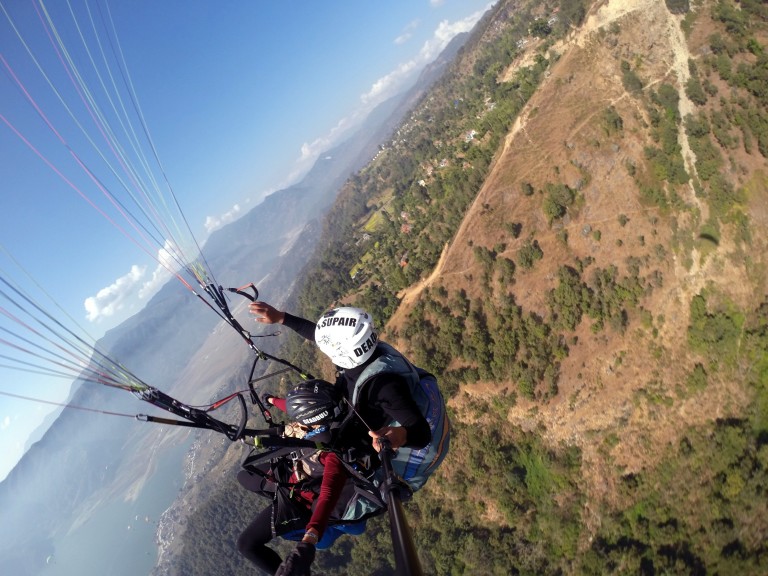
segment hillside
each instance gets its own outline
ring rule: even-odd
[[[696,157],[682,122],[678,134],[681,157],[691,180],[676,186],[664,184],[667,194],[678,194],[674,202],[648,202],[626,165],[642,166],[647,157],[645,149],[654,139],[649,109],[654,89],[669,85],[679,93],[678,112],[681,119],[699,111],[685,93],[690,60],[705,54],[706,40],[718,27],[700,10],[688,42],[680,26],[682,20],[657,1],[613,2],[592,12],[583,29],[552,49],[563,54],[522,113],[497,163],[462,224],[434,285],[467,292],[470,298],[483,297],[482,287],[466,279],[482,277],[482,265],[473,255],[473,248],[506,245],[496,256],[514,258],[521,246],[533,239],[543,252],[543,259],[517,277],[512,293],[517,305],[550,321],[554,328],[564,327],[551,301],[563,287],[563,265],[574,269],[590,259],[580,278],[588,282],[590,269],[613,269],[616,279],[640,277],[641,292],[612,328],[599,328],[586,318],[562,333],[568,338],[567,356],[560,365],[556,394],[546,404],[522,398],[509,414],[509,422],[526,428],[542,427],[547,441],[572,443],[581,449],[586,480],[597,498],[613,498],[609,487],[600,487],[607,466],[632,474],[658,462],[661,446],[677,445],[690,426],[741,415],[751,396],[729,371],[713,374],[705,390],[692,395],[678,391],[699,364],[711,373],[708,355],[692,351],[687,338],[692,297],[706,290],[743,311],[756,310],[765,299],[764,259],[766,238],[761,204],[765,204],[765,159],[734,149],[730,177],[735,188],[750,183],[759,185],[751,199],[758,211],[744,205],[754,232],[746,245],[728,214],[719,218],[704,195],[697,194],[692,181],[698,178]],[[547,214],[548,187],[567,185],[576,197],[561,218]],[[622,80],[621,61],[643,61],[636,65],[644,86],[641,94],[630,93]],[[465,398],[487,393],[489,385],[481,382],[464,388]],[[511,238],[504,224],[517,222],[523,231],[518,238]],[[607,455],[601,441],[611,433],[619,437]],[[607,128],[608,115],[621,121],[621,129]],[[538,192],[527,198],[521,190],[526,182]],[[709,228],[719,228],[714,240],[707,236]],[[719,93],[728,93],[728,86],[720,80]]]
[[[476,255],[479,246],[493,252],[497,263],[505,257],[517,261],[520,248],[533,240],[544,255],[530,270],[521,270],[509,291],[518,307],[558,323],[552,312],[551,295],[562,284],[559,273],[562,266],[578,267],[589,259],[591,269],[615,268],[617,277],[628,277],[637,265],[646,284],[636,305],[628,308],[618,330],[597,329],[586,319],[568,332],[568,356],[560,366],[556,394],[546,404],[522,397],[510,412],[508,421],[524,427],[544,426],[549,441],[574,443],[584,451],[585,462],[603,469],[598,445],[590,436],[612,432],[621,424],[621,442],[612,449],[612,463],[631,473],[653,463],[659,454],[647,447],[680,442],[684,427],[740,414],[749,398],[740,383],[718,375],[703,393],[675,399],[675,383],[682,383],[703,359],[687,345],[691,298],[707,289],[746,311],[757,309],[765,298],[765,158],[734,149],[732,174],[735,187],[747,185],[754,190],[742,208],[752,221],[750,244],[744,244],[734,223],[714,217],[708,201],[696,193],[692,181],[669,190],[679,195],[676,206],[647,202],[626,166],[643,164],[647,144],[653,141],[644,93],[633,95],[622,82],[621,60],[641,59],[645,95],[661,85],[673,86],[680,94],[679,113],[682,118],[697,110],[685,93],[691,54],[706,54],[706,39],[718,29],[701,8],[689,45],[680,26],[683,17],[672,15],[663,4],[651,1],[625,1],[594,8],[582,29],[550,48],[561,56],[517,120],[494,167],[461,223],[459,230],[428,280],[401,294],[403,302],[388,324],[390,333],[401,333],[421,291],[428,286],[449,292],[464,291],[469,299],[484,298],[490,290],[477,280],[485,275],[484,264]],[[560,218],[547,215],[548,188],[565,185],[577,196]],[[479,395],[514,386],[516,382],[479,382],[462,387],[463,396],[454,400],[457,407]],[[639,396],[656,393],[676,400],[665,419],[636,401]],[[697,178],[696,158],[681,122],[680,150],[687,173]],[[605,126],[609,112],[621,121],[622,129],[613,131]],[[708,237],[708,227],[721,228],[715,241]],[[508,231],[511,223],[520,227],[516,237]],[[523,186],[531,185],[536,192],[526,197]],[[511,75],[521,62],[514,62],[504,74]],[[720,90],[727,93],[728,87],[721,80]],[[408,349],[406,337],[397,343]]]
[[[768,378],[767,225],[768,189],[768,10],[758,1],[617,0],[560,2],[501,1],[491,9],[435,88],[421,100],[374,161],[348,181],[331,213],[298,299],[301,313],[311,318],[336,301],[368,307],[384,325],[384,338],[398,345],[419,364],[437,372],[452,409],[452,452],[437,475],[407,508],[427,574],[706,574],[764,574],[768,569]],[[390,574],[393,568],[387,530],[374,522],[364,537],[346,541],[317,560],[322,573]],[[214,495],[198,518],[200,540],[212,523],[232,542],[238,526],[222,526],[221,513],[237,496]],[[309,362],[307,349],[295,346],[292,355]]]

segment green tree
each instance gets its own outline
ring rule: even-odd
[[[550,223],[554,220],[562,217],[566,214],[568,209],[573,203],[575,196],[574,191],[565,184],[556,184],[548,183],[546,187],[546,195],[543,204],[543,210]]]
[[[548,300],[553,317],[555,326],[569,330],[574,330],[581,320],[583,311],[589,302],[588,288],[581,282],[581,278],[578,272],[572,268],[565,266],[561,266],[558,271],[558,286],[550,292]]]
[[[706,104],[707,100],[707,95],[698,79],[692,76],[686,81],[685,91],[688,98],[698,106],[702,106]]]
[[[543,256],[543,252],[539,246],[537,241],[528,238],[518,251],[518,264],[522,269],[527,270],[533,267],[536,261],[541,259]]]
[[[607,136],[611,136],[615,134],[621,134],[623,130],[623,120],[621,116],[617,111],[614,106],[610,106],[603,111],[602,116],[602,124],[604,132]]]
[[[542,38],[547,36],[553,31],[545,19],[536,19],[531,23],[530,28],[530,34],[533,36]]]

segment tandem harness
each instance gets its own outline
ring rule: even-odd
[[[319,494],[324,468],[319,455],[328,451],[321,448],[286,447],[259,453],[251,453],[242,464],[242,469],[238,474],[238,480],[243,487],[272,501],[272,536],[292,540],[301,540],[311,516],[315,498],[306,494]],[[362,467],[359,462],[350,462],[335,451],[347,473],[348,479],[317,548],[321,549],[329,547],[342,534],[358,535],[364,531],[367,519],[381,514],[386,511],[386,506],[377,486],[370,478],[373,472]]]

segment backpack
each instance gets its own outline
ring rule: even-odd
[[[379,341],[378,345],[384,352],[370,364],[361,374],[357,381],[351,400],[355,406],[362,390],[372,378],[382,373],[393,373],[403,378],[408,384],[412,396],[430,428],[432,439],[428,445],[421,449],[402,447],[398,449],[392,461],[394,471],[415,491],[421,488],[447,455],[450,444],[450,423],[447,417],[445,402],[438,385],[436,377],[432,374],[411,364],[403,355],[387,343]],[[377,481],[381,481],[383,472],[379,471]],[[398,425],[396,421],[389,425]]]

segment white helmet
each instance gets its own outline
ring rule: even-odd
[[[362,364],[372,356],[378,340],[378,335],[375,329],[372,316],[363,310],[355,307],[341,307],[326,312],[317,323],[315,333],[315,341],[322,352],[331,358],[334,364],[345,369],[353,368]]]

